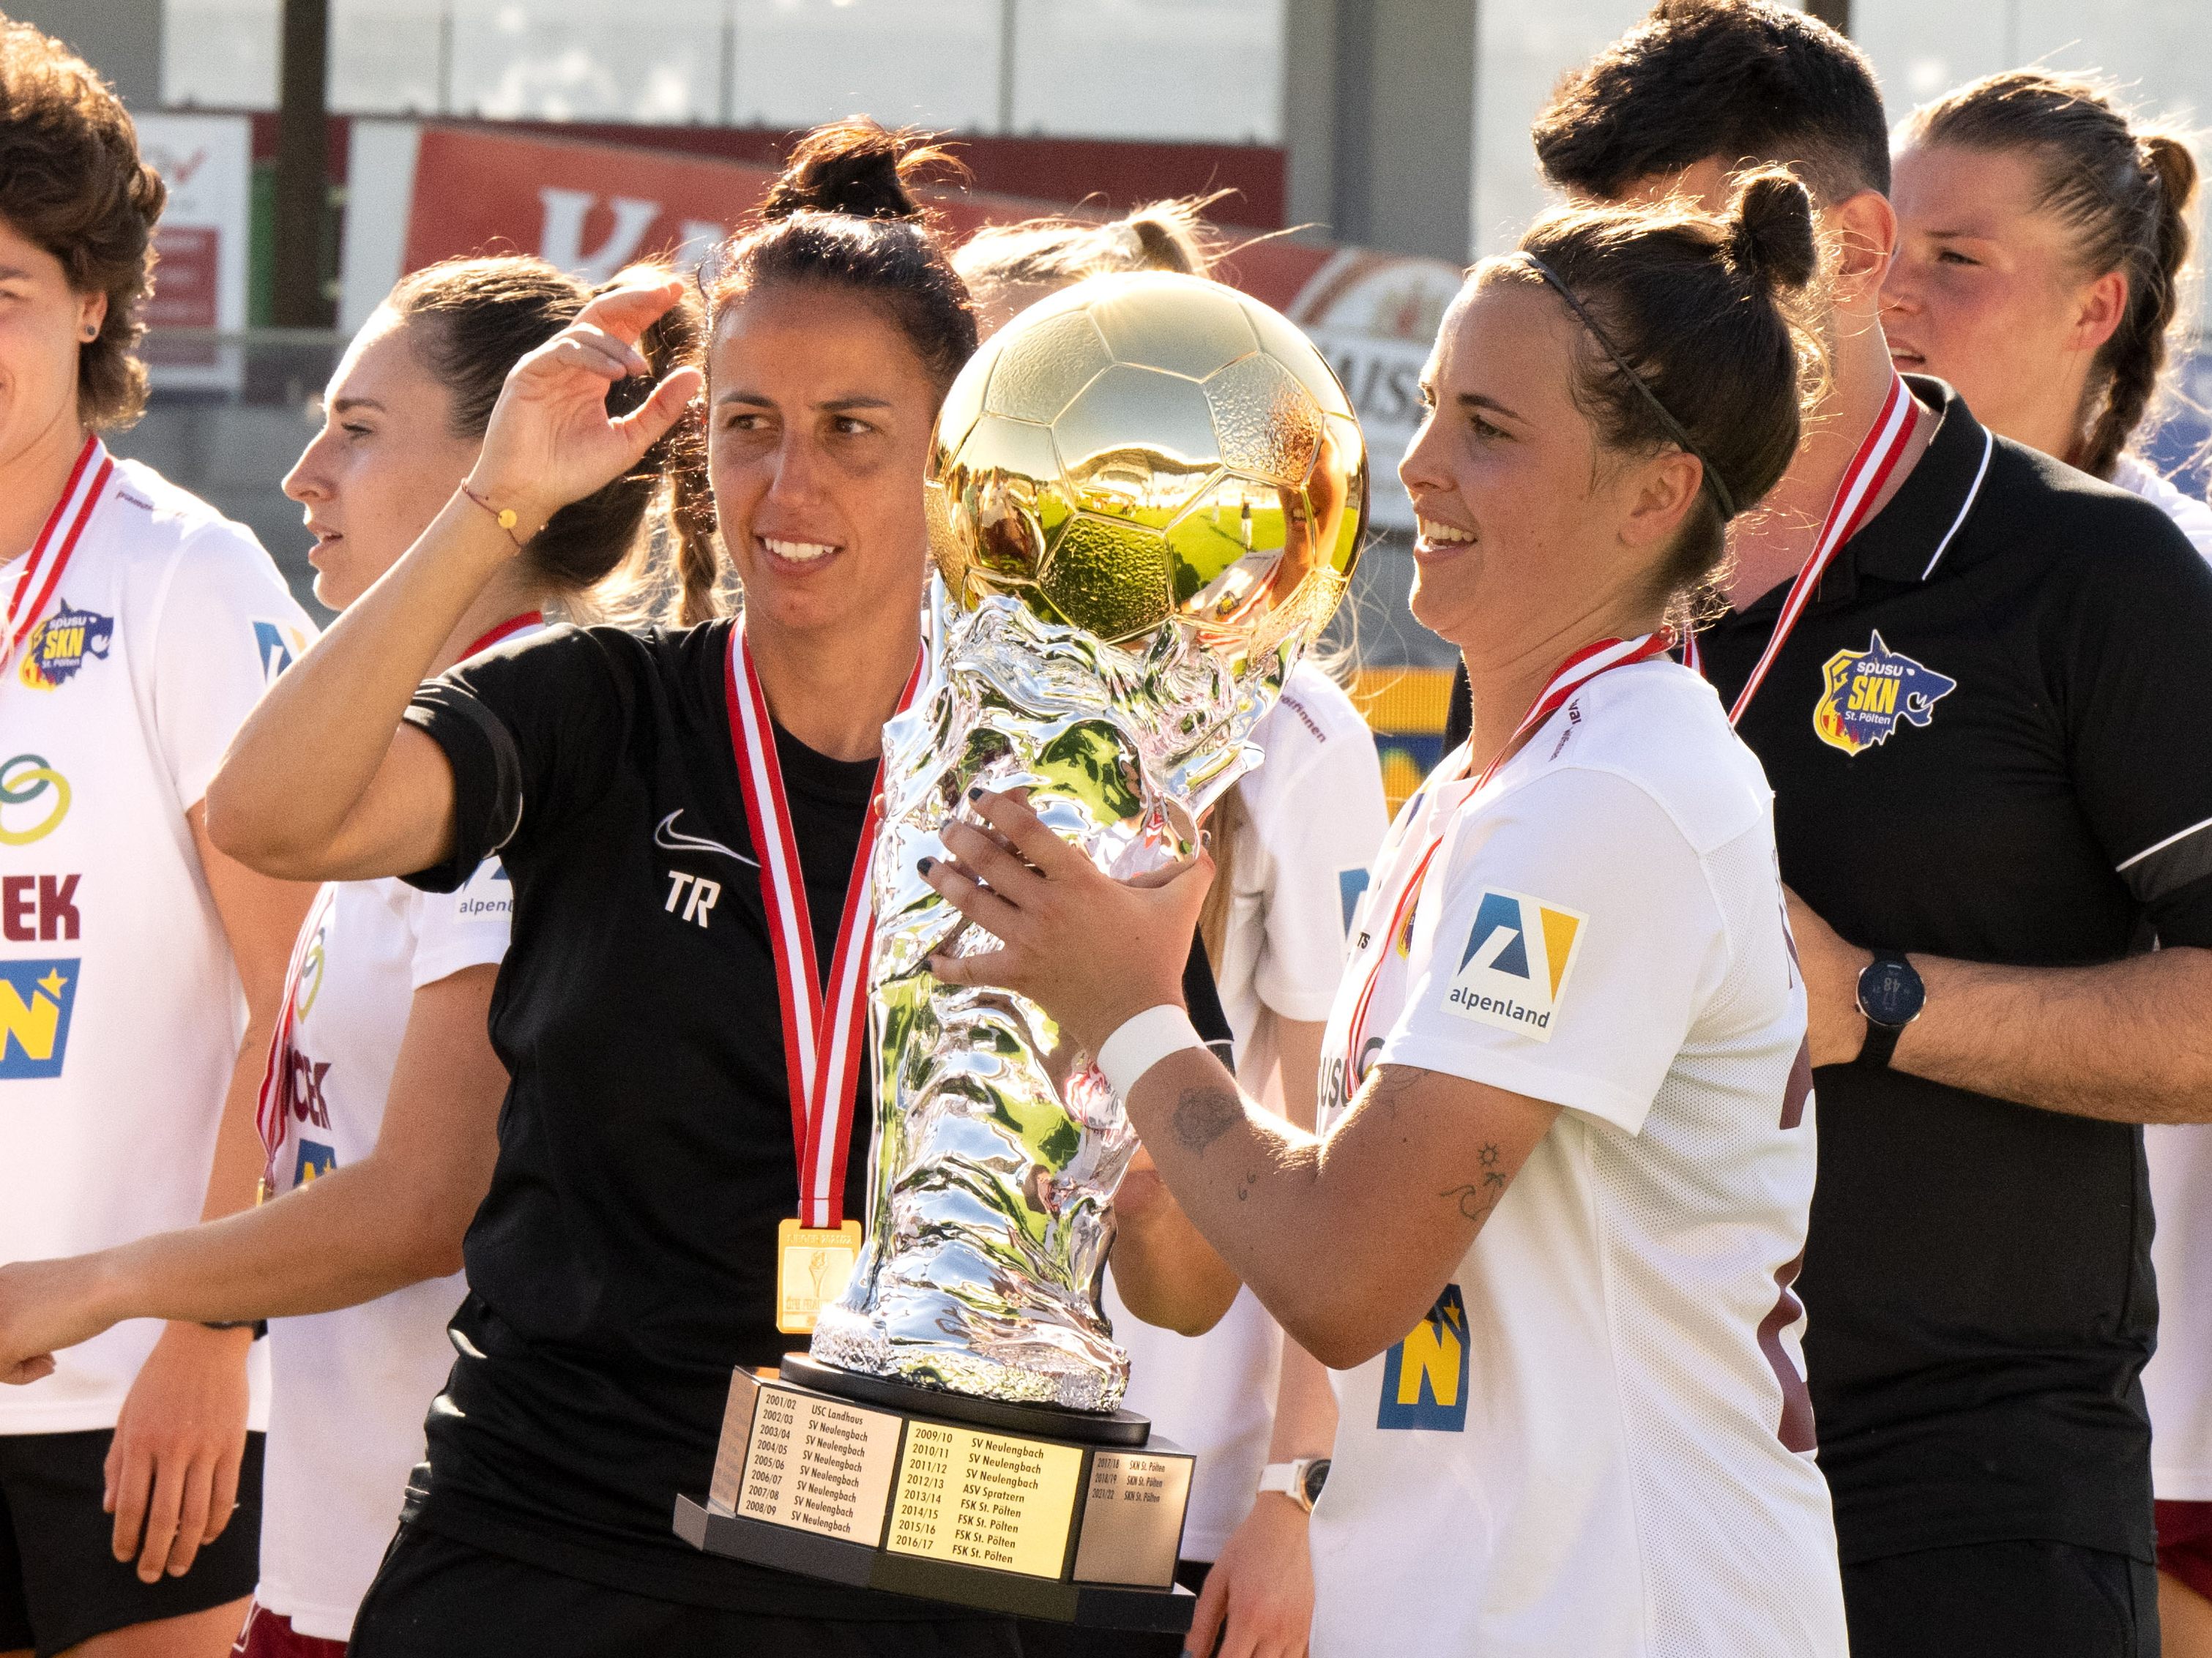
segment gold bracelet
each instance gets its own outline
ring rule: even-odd
[[[460,486],[460,493],[492,516],[500,527],[507,533],[519,552],[524,550],[525,538],[516,535],[516,526],[519,521],[518,515],[513,508],[498,508],[476,492],[465,482]]]

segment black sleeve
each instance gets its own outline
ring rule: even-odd
[[[444,862],[404,878],[410,884],[437,893],[458,890],[486,858],[512,849],[526,851],[589,804],[614,773],[635,701],[622,657],[635,642],[615,630],[562,628],[471,660],[421,687],[403,718],[440,744],[453,774],[455,797],[453,848]]]
[[[2068,602],[2051,606],[2046,660],[2062,665],[2063,683],[2053,689],[2066,724],[2077,797],[2091,827],[2162,943],[2212,946],[2212,571],[2163,512],[2147,502],[2106,498],[2081,504],[2084,518],[2097,508],[2095,527],[2082,538],[2098,552],[2073,567]]]

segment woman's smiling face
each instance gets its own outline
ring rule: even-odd
[[[720,315],[709,350],[710,470],[721,535],[744,583],[748,613],[791,630],[811,631],[895,603],[918,615],[928,551],[921,483],[940,393],[902,331],[879,307],[854,295],[822,287],[769,287],[732,301]]]
[[[1488,266],[1468,282],[1447,313],[1422,380],[1426,416],[1399,471],[1419,519],[1411,605],[1418,620],[1452,644],[1481,651],[1573,632],[1583,617],[1660,607],[1644,593],[1661,554],[1648,524],[1632,525],[1647,467],[1605,452],[1573,395],[1581,326],[1547,288],[1498,277]]]

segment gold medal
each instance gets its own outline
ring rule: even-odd
[[[813,1331],[821,1309],[841,1296],[856,1264],[862,1241],[861,1226],[850,1218],[832,1228],[805,1227],[797,1217],[780,1222],[776,1298],[778,1331],[787,1334],[808,1334]]]

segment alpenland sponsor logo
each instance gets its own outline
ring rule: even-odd
[[[1446,999],[1448,1005],[1464,1013],[1504,1017],[1538,1030],[1547,1029],[1551,1014],[1549,1011],[1539,1011],[1510,999],[1493,997],[1472,991],[1462,986],[1455,986],[1448,993]]]

